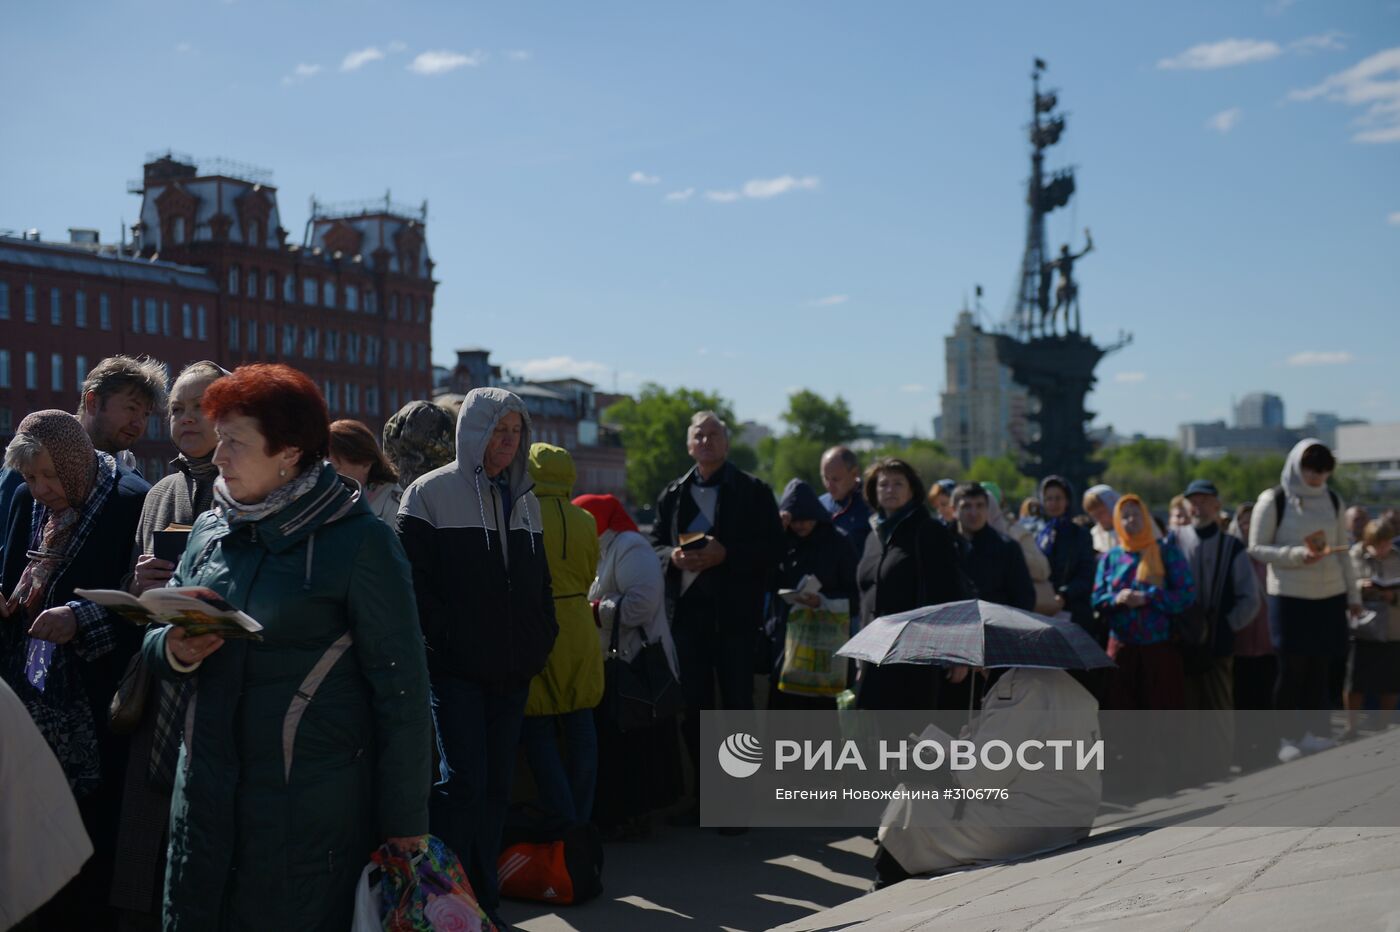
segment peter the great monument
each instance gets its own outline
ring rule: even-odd
[[[1036,58],[1032,74],[1031,169],[1027,193],[1028,223],[1019,287],[1009,316],[997,338],[998,357],[1011,369],[1014,380],[1026,388],[1032,398],[1028,416],[1033,429],[1025,447],[1024,473],[1039,478],[1054,474],[1065,476],[1082,492],[1103,467],[1094,460],[1085,427],[1093,415],[1085,410],[1085,397],[1095,383],[1094,369],[1101,358],[1127,344],[1132,337],[1120,333],[1115,344],[1100,347],[1081,331],[1079,291],[1074,269],[1077,262],[1094,249],[1088,228],[1084,230],[1085,244],[1077,253],[1066,243],[1052,259],[1046,255],[1045,217],[1068,204],[1076,189],[1072,167],[1046,174],[1044,151],[1057,143],[1065,130],[1065,116],[1056,113],[1057,96],[1054,91],[1041,92],[1039,80],[1046,63]]]

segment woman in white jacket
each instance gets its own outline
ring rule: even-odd
[[[1271,629],[1278,653],[1279,671],[1275,694],[1283,741],[1278,755],[1282,762],[1332,746],[1329,712],[1341,697],[1332,695],[1333,667],[1345,662],[1348,642],[1348,616],[1361,614],[1360,592],[1349,556],[1345,503],[1326,484],[1337,463],[1331,452],[1320,441],[1310,438],[1300,441],[1288,455],[1279,487],[1263,492],[1253,508],[1248,553],[1266,565]]]
[[[665,607],[664,580],[655,552],[618,499],[610,495],[580,495],[573,502],[595,516],[599,537],[599,572],[589,591],[605,656],[609,653],[614,626],[618,627],[618,655],[624,662],[635,658],[645,644],[661,643],[673,675],[678,676],[678,666]],[[599,766],[593,820],[607,836],[623,839],[644,837],[650,833],[650,813],[674,804],[682,790],[678,735],[674,718],[648,729],[619,732],[600,706],[596,716]]]

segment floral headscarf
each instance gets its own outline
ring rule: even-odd
[[[425,401],[411,401],[388,419],[383,429],[383,450],[397,470],[401,486],[406,488],[422,475],[454,461],[456,456],[456,418],[442,406]]]

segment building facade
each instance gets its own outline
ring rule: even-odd
[[[1361,483],[1365,502],[1395,504],[1400,501],[1400,423],[1387,424],[1342,424],[1336,428],[1336,455],[1339,464]]]
[[[1274,394],[1265,392],[1254,392],[1247,395],[1235,405],[1235,427],[1245,429],[1264,429],[1275,430],[1283,428],[1286,422],[1284,404],[1282,398]]]
[[[301,244],[290,244],[267,172],[219,163],[205,164],[168,153],[146,163],[142,179],[128,187],[143,198],[131,244],[101,244],[91,231],[75,231],[69,243],[44,242],[37,234],[0,238],[0,437],[7,437],[24,413],[49,406],[77,410],[79,383],[93,364],[110,354],[148,355],[165,363],[173,374],[192,361],[208,358],[228,368],[251,362],[282,362],[308,373],[323,390],[332,418],[359,418],[377,432],[390,414],[412,399],[432,397],[431,330],[435,284],[425,238],[425,209],[409,210],[385,201],[336,207],[315,204]],[[162,418],[156,418],[134,452],[148,477],[159,477],[173,454]]]
[[[935,422],[937,438],[966,469],[978,457],[1019,456],[1028,438],[1027,406],[1029,402],[1026,390],[1013,381],[1009,368],[1001,364],[997,356],[995,336],[978,328],[969,310],[959,312],[953,333],[945,339],[946,388],[941,397],[941,415]]]
[[[607,404],[618,397],[596,392],[592,383],[576,378],[530,381],[511,376],[489,360],[490,350],[472,348],[457,351],[457,363],[437,392],[434,401],[454,408],[472,388],[496,386],[507,389],[522,398],[530,415],[532,440],[562,446],[572,454],[576,471],[575,494],[612,494],[627,503],[626,474],[626,452],[616,431],[600,424],[600,414]]]

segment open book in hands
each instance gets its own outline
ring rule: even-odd
[[[811,573],[802,577],[794,589],[778,589],[778,595],[788,603],[793,605],[802,604],[797,597],[803,595],[819,595],[821,591],[821,584],[818,578]]]
[[[262,625],[250,616],[234,607],[212,590],[204,587],[151,588],[138,598],[122,590],[96,590],[74,589],[76,596],[96,603],[137,625],[160,623],[181,626],[190,637],[213,633],[225,638],[243,638],[261,640]]]

